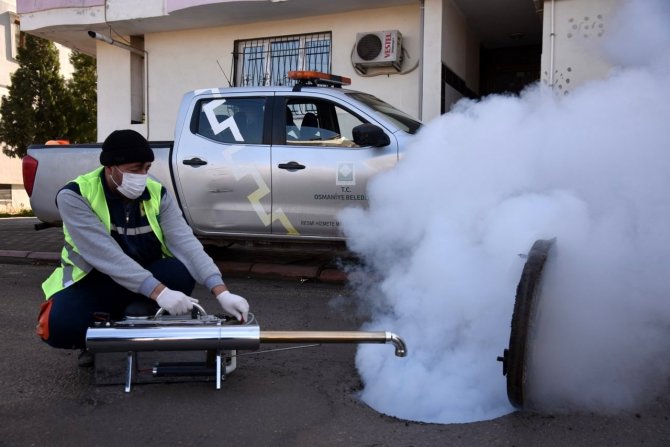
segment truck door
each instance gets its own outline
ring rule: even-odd
[[[219,95],[194,101],[189,128],[181,132],[179,141],[175,142],[174,169],[182,207],[194,231],[201,235],[231,234],[238,233],[263,235],[271,232],[270,129],[266,133],[265,125],[271,115],[271,95],[254,93],[245,95],[241,94]]]
[[[394,166],[397,161],[397,145],[394,137],[390,134],[391,144],[385,147],[360,147],[353,142],[352,129],[356,126],[370,121],[363,113],[326,95],[303,93],[287,93],[275,99],[275,121],[285,122],[283,126],[276,126],[272,157],[273,216],[281,216],[292,225],[292,229],[302,236],[311,236],[341,238],[340,223],[336,214],[347,206],[367,207],[367,183],[374,174]],[[277,219],[272,225],[272,234],[287,234],[287,228]]]

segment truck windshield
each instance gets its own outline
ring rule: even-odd
[[[402,130],[414,135],[421,126],[421,123],[405,113],[395,108],[389,104],[372,95],[359,92],[347,92],[347,95],[365,104],[384,116],[398,126]]]

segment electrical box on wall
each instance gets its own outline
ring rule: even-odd
[[[397,30],[390,30],[386,31],[357,33],[355,47],[352,56],[352,61],[356,68],[364,73],[371,67],[392,67],[400,71],[402,63],[402,34]]]

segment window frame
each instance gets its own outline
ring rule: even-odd
[[[287,72],[293,70],[310,70],[331,73],[332,69],[332,31],[321,32],[236,40],[234,41],[233,62],[234,69],[233,78],[234,86],[294,86],[297,81],[288,79]],[[287,44],[297,42],[297,46],[291,47]],[[247,72],[253,70],[252,75]],[[262,73],[262,77],[256,76]],[[315,50],[321,48],[320,52]]]
[[[328,109],[327,117],[330,121],[335,120],[335,122],[331,122],[331,127],[336,125],[341,133],[340,122],[337,116],[337,108],[343,110],[363,123],[370,123],[370,120],[355,111],[345,103],[318,95],[313,95],[277,94],[274,98],[275,106],[274,104],[273,136],[272,140],[274,145],[293,146],[308,148],[345,148],[354,150],[362,147],[357,145],[349,147],[345,146],[318,144],[318,142],[311,144],[297,144],[286,139],[286,133],[287,123],[285,109],[291,102],[304,103],[315,103],[317,111]],[[324,128],[325,130],[334,131],[330,129]]]
[[[0,205],[5,207],[13,205],[13,189],[11,184],[0,184]]]
[[[214,142],[218,144],[233,145],[266,145],[271,144],[271,133],[272,129],[268,123],[272,121],[273,107],[273,96],[265,95],[260,95],[252,93],[251,94],[239,95],[240,94],[211,97],[199,99],[195,104],[193,110],[190,127],[191,134]],[[263,101],[263,111],[262,118],[263,120],[261,132],[261,142],[233,141],[226,141],[203,133],[200,124],[202,118],[203,106],[213,101],[222,101],[220,100],[230,101],[259,100]],[[235,114],[228,116],[228,118],[234,117]],[[238,126],[238,130],[242,133],[242,131]]]

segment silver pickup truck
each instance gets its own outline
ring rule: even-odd
[[[166,186],[177,199],[189,224],[199,238],[205,240],[258,239],[343,240],[336,214],[346,206],[367,206],[367,184],[372,176],[395,165],[408,141],[420,126],[420,122],[371,95],[342,88],[318,86],[314,80],[291,87],[250,87],[195,90],[184,95],[178,114],[173,142],[150,142],[156,156],[150,174]],[[56,225],[61,221],[54,197],[61,187],[76,176],[99,166],[100,143],[76,145],[32,145],[23,160],[24,182],[35,215],[43,222]]]

